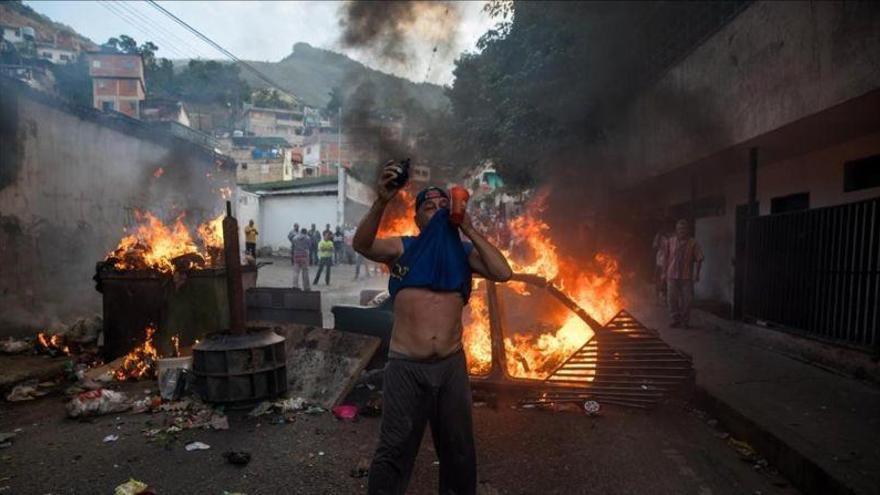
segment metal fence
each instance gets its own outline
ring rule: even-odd
[[[880,197],[874,199],[843,205],[753,218],[748,220],[743,295],[743,314],[745,318],[767,322],[807,336],[872,351],[880,351]]]

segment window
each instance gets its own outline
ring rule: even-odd
[[[41,52],[41,56],[49,59],[53,59],[53,54],[50,52]]]
[[[61,54],[60,57],[61,60],[65,61],[69,61],[70,59],[69,55]]]
[[[114,102],[112,101],[105,101],[101,102],[101,107],[103,111],[111,111],[115,110]]]
[[[809,209],[809,192],[802,192],[789,195],[777,197],[771,199],[771,214],[776,214]]]
[[[880,154],[879,154],[855,160],[849,161],[844,164],[844,192],[849,192],[876,187],[880,187]]]
[[[99,60],[93,60],[92,65],[93,68],[101,68],[101,61]]]
[[[248,168],[248,164],[246,163],[242,163],[241,165],[241,169],[243,170],[247,170]]]

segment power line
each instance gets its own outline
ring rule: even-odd
[[[156,34],[165,38],[163,42],[173,51],[178,52],[179,58],[187,58],[186,55],[178,50],[174,50],[175,43],[183,49],[192,53],[198,58],[206,58],[202,51],[197,48],[192,46],[186,41],[179,37],[173,32],[167,29],[157,21],[153,19],[145,13],[134,7],[134,3],[129,3],[121,1],[115,1],[114,4],[141,20],[151,28],[155,30]]]
[[[119,9],[119,6],[115,5],[110,2],[99,2],[99,4],[119,18],[137,30],[143,35],[148,38],[155,37],[149,31],[149,29],[144,28],[140,23],[134,20]],[[173,45],[168,45],[169,50],[175,53],[182,58],[186,57],[173,47]],[[156,39],[162,43],[163,41]]]
[[[248,63],[240,59],[205,35],[200,32],[190,25],[160,5],[154,0],[145,0],[153,7],[172,19],[176,22],[232,60],[239,64],[253,73],[260,79],[276,89],[297,99],[291,91],[287,90],[257,69]]]

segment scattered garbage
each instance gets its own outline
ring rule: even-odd
[[[256,406],[253,410],[247,414],[251,417],[259,417],[274,412],[283,413],[281,414],[297,412],[305,410],[306,413],[314,414],[313,408],[318,407],[320,413],[326,410],[317,406],[312,406],[306,409],[307,404],[306,400],[300,397],[278,400],[273,402],[267,401],[262,402]]]
[[[244,451],[228,451],[223,453],[223,457],[227,460],[228,463],[239,466],[244,466],[248,464],[251,460],[251,453]]]
[[[119,435],[108,435],[103,438],[103,443],[108,443],[115,442],[119,439]]]
[[[228,430],[229,428],[228,416],[215,414],[211,416],[209,423],[210,428],[216,430]]]
[[[153,493],[147,484],[138,480],[132,478],[126,482],[117,486],[114,491],[114,495],[145,495]]]
[[[382,412],[382,400],[381,396],[377,395],[370,398],[359,411],[360,415],[366,417],[377,417],[381,416]]]
[[[0,448],[6,448],[11,447],[12,443],[12,439],[16,436],[16,432],[0,432]]]
[[[40,390],[39,384],[34,379],[17,385],[13,388],[11,392],[6,396],[6,400],[12,402],[30,400],[40,396],[46,395],[48,392],[44,390]]]
[[[209,445],[202,442],[196,441],[190,443],[185,446],[185,450],[188,451],[203,450],[207,450],[211,448]]]
[[[597,401],[589,400],[584,402],[583,406],[584,410],[588,415],[592,416],[596,416],[600,413],[601,407]]]
[[[67,405],[67,412],[69,417],[74,418],[93,416],[125,411],[132,408],[132,404],[124,393],[101,388],[83,392],[75,396]]]
[[[332,412],[335,417],[340,420],[347,421],[353,421],[357,418],[358,410],[357,406],[351,405],[340,405],[332,408]]]
[[[367,477],[369,473],[370,461],[362,457],[358,462],[356,466],[350,471],[349,475],[353,478],[362,478]]]
[[[10,337],[0,342],[0,352],[7,354],[18,354],[29,350],[32,348],[32,344],[26,340],[22,339],[15,339]]]
[[[727,440],[728,444],[735,449],[744,460],[751,461],[759,458],[757,453],[750,444],[744,441],[738,440],[730,436]]]
[[[322,407],[315,405],[308,407],[304,412],[311,415],[321,414],[327,411]]]
[[[190,371],[185,368],[169,368],[161,371],[159,375],[159,388],[162,399],[167,400],[176,400],[185,395],[189,388],[189,384],[192,376]]]

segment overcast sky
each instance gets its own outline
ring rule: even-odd
[[[340,30],[338,13],[340,2],[226,1],[213,2],[199,1],[161,1],[162,6],[240,58],[250,60],[277,61],[289,54],[294,43],[302,42],[344,53],[374,68],[406,77],[418,82],[426,81],[441,84],[451,84],[453,61],[463,50],[475,50],[475,42],[493,23],[482,11],[483,1],[455,2],[462,18],[459,35],[446,60],[434,60],[429,66],[431,47],[417,47],[418,55],[404,65],[389,65],[362,52],[343,48],[338,41]],[[99,44],[124,32],[140,42],[149,39],[160,47],[158,56],[170,58],[224,58],[217,51],[185,30],[144,1],[25,1],[35,10],[71,27]]]

